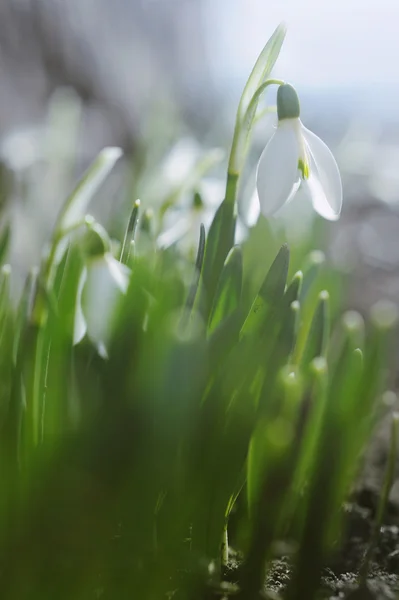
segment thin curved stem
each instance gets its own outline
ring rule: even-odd
[[[235,202],[238,179],[244,163],[248,141],[251,129],[260,97],[269,85],[283,85],[284,81],[277,79],[269,79],[258,87],[251,99],[243,117],[242,114],[242,97],[241,99],[237,114],[232,143],[228,165],[227,181],[226,188],[226,200],[229,202]],[[234,190],[233,195],[231,192]]]

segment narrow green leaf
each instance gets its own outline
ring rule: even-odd
[[[390,443],[383,488],[377,511],[376,520],[376,528],[378,533],[379,533],[387,509],[389,496],[395,480],[395,475],[397,463],[399,439],[399,412],[394,412],[392,416],[391,427],[391,434]]]
[[[276,29],[262,51],[250,75],[241,97],[237,112],[236,121],[232,145],[228,167],[228,174],[239,174],[243,166],[252,128],[256,113],[260,97],[269,84],[267,80],[272,70],[280,52],[285,36],[286,30],[284,25],[280,24]],[[272,80],[275,84],[283,83],[279,80]]]
[[[267,438],[266,439],[267,423],[259,422],[250,440],[247,463],[247,502],[249,510],[249,514],[252,515],[256,506],[258,500],[262,477],[264,470],[264,465],[268,457]]]
[[[214,369],[229,353],[233,348],[233,352],[240,353],[236,345],[239,337],[240,327],[242,322],[240,313],[236,311],[229,315],[226,319],[219,323],[208,337],[210,363]],[[244,369],[241,364],[242,370]]]
[[[19,348],[22,335],[30,320],[37,289],[37,269],[33,269],[29,274],[25,282],[18,306],[16,314],[15,333],[13,347],[13,356],[15,362],[17,360],[17,356],[21,349]]]
[[[5,261],[9,247],[9,245],[11,237],[11,228],[9,222],[4,228],[1,233],[0,236],[0,266]]]
[[[298,271],[293,277],[291,281],[284,294],[284,300],[289,306],[293,302],[299,299],[300,292],[302,287],[303,275],[301,271]]]
[[[357,350],[359,340],[363,337],[364,327],[364,321],[361,315],[355,311],[347,311],[343,316],[341,320],[342,335],[341,340],[337,340],[336,344],[336,357],[330,359],[331,367],[331,384],[329,390],[329,402],[330,420],[333,421],[333,416],[341,420],[353,411],[357,398],[356,387],[359,383],[361,373],[360,369],[362,365]]]
[[[301,382],[297,375],[288,367],[278,371],[276,379],[280,402],[272,418],[264,416],[259,419],[255,430],[250,442],[247,470],[247,497],[250,516],[255,517],[254,513],[260,502],[261,484],[267,474],[267,470],[271,468],[275,458],[289,449],[294,440],[294,430],[295,416],[298,411],[301,394]]]
[[[306,370],[310,364],[312,360],[319,356],[325,356],[327,348],[329,333],[329,296],[327,291],[322,291],[319,295],[319,302],[315,311],[308,336],[307,336],[304,350],[300,362],[303,368]]]
[[[318,250],[313,250],[308,256],[303,267],[303,271],[304,275],[303,284],[300,293],[299,301],[303,304],[308,295],[311,288],[325,261],[325,257],[324,253]]]
[[[226,259],[224,267],[221,274],[208,326],[208,330],[210,333],[227,317],[238,308],[240,302],[242,283],[242,276],[243,272],[242,265],[242,252],[240,247],[236,246],[232,248]]]
[[[132,211],[130,216],[123,243],[121,251],[120,260],[123,264],[128,264],[131,247],[131,243],[135,238],[135,234],[138,222],[138,217],[140,205],[140,200],[137,199],[134,203]]]
[[[216,212],[208,233],[202,272],[201,285],[200,309],[206,321],[208,319],[214,300],[221,272],[227,256],[234,243],[236,216],[236,208],[224,200],[219,207]]]
[[[298,301],[294,301],[285,309],[272,314],[271,320],[274,325],[271,332],[267,332],[271,339],[268,343],[264,355],[264,379],[258,402],[258,413],[265,416],[275,413],[278,409],[279,399],[276,386],[277,384],[277,376],[283,367],[291,363],[291,358],[292,352],[295,346],[299,316],[300,306]]]
[[[372,327],[369,334],[365,350],[364,365],[364,374],[358,396],[362,403],[362,409],[367,412],[370,410],[376,397],[383,389],[387,362],[391,354],[394,333],[397,329],[398,321],[398,310],[395,304],[388,301],[379,301],[371,308],[371,323]]]
[[[290,369],[284,369],[278,376],[278,393],[280,401],[273,418],[267,417],[258,421],[258,425],[251,439],[248,460],[248,485],[247,489],[251,523],[251,536],[249,546],[242,569],[240,585],[243,598],[256,598],[264,582],[265,566],[273,542],[278,538],[289,495],[288,491],[292,483],[297,454],[294,425],[301,392],[300,382],[292,373]]]
[[[316,459],[316,446],[318,442],[320,429],[324,416],[328,385],[328,371],[327,362],[324,357],[316,357],[310,364],[308,368],[308,378],[306,384],[309,391],[304,394],[298,421],[296,425],[296,433],[299,452],[296,470],[292,485],[292,494],[288,501],[287,512],[284,516],[288,528],[293,516],[301,503],[306,485],[312,472]]]
[[[383,486],[378,504],[376,516],[369,545],[360,570],[360,586],[365,586],[369,574],[370,564],[378,544],[379,539],[384,517],[387,509],[389,496],[395,479],[395,474],[397,462],[399,434],[399,413],[392,414],[391,431],[391,436],[387,463],[386,465]]]
[[[256,91],[265,81],[270,75],[279,55],[286,33],[286,27],[282,22],[275,30],[260,54],[251,73],[244,89],[240,103],[239,112],[241,117],[244,115]]]
[[[186,317],[189,316],[194,305],[198,289],[202,268],[204,257],[206,237],[204,225],[201,222],[199,241],[196,260],[193,281],[190,288],[187,299],[185,309],[185,315],[183,319],[182,323],[186,324]]]
[[[259,292],[254,301],[242,328],[241,335],[246,335],[257,330],[271,308],[276,307],[283,296],[287,278],[289,265],[289,249],[286,243],[281,248],[269,270]]]
[[[86,212],[89,203],[118,160],[122,155],[122,149],[115,147],[109,147],[102,150],[90,167],[88,169],[74,190],[67,199],[63,206],[57,222],[56,231],[62,232],[72,227],[81,220]]]
[[[7,313],[9,309],[10,297],[10,288],[11,266],[9,265],[3,265],[0,270],[0,323],[5,313]],[[0,335],[1,337],[1,330]]]
[[[303,456],[302,468],[308,470],[309,479],[305,502],[306,510],[298,555],[296,573],[291,585],[291,594],[294,599],[313,598],[319,585],[320,575],[327,552],[336,541],[341,523],[341,508],[350,484],[353,480],[361,446],[359,433],[362,417],[368,419],[369,415],[353,410],[359,383],[362,377],[360,354],[353,349],[353,340],[362,329],[363,323],[360,315],[350,314],[343,317],[343,335],[340,341],[338,358],[330,377],[330,384],[324,401],[323,386],[325,358],[318,358],[311,364],[310,373],[317,376],[321,385],[316,392],[324,406],[321,415],[316,414],[321,407],[315,407],[314,417],[321,420],[316,442],[311,439],[317,433],[309,429],[306,449],[308,453],[313,448],[313,463],[309,469],[309,459],[307,455]],[[314,401],[319,401],[317,396]]]

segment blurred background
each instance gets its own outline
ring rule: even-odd
[[[163,200],[178,192],[187,173],[208,150],[216,146],[229,149],[236,107],[243,87],[258,54],[278,23],[285,20],[289,30],[275,73],[295,85],[302,101],[302,120],[331,146],[343,173],[345,202],[342,220],[327,229],[326,250],[336,266],[352,275],[347,302],[363,310],[382,295],[399,300],[399,73],[395,59],[399,54],[399,39],[396,33],[399,11],[397,0],[335,0],[333,4],[310,0],[130,0],[0,0],[0,150],[3,173],[3,196],[11,186],[12,203],[7,209],[14,223],[13,260],[21,273],[36,260],[61,203],[72,183],[104,145],[122,145],[133,167],[129,170],[129,194],[123,191],[121,172],[105,188],[101,216],[114,223],[116,233],[124,222],[133,194],[152,205],[161,194]],[[223,160],[219,171],[203,183],[201,191],[211,212],[223,196]],[[269,133],[267,120],[256,130],[252,160],[255,164]],[[290,218],[292,227],[309,223],[309,212],[299,198]],[[252,223],[246,206],[242,223]],[[174,213],[170,217],[173,239]]]

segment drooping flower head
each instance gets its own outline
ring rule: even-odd
[[[102,357],[107,357],[109,343],[112,336],[115,314],[121,299],[126,293],[129,283],[131,272],[129,268],[112,256],[110,249],[110,241],[105,230],[97,223],[90,221],[90,227],[86,234],[81,241],[81,247],[85,262],[80,279],[77,292],[77,300],[75,317],[74,344],[79,343],[86,334]]]
[[[341,211],[342,203],[342,185],[339,170],[335,160],[330,150],[322,140],[303,125],[300,119],[300,103],[295,89],[289,84],[279,85],[277,96],[277,111],[278,121],[276,130],[264,150],[259,161],[256,175],[258,196],[262,213],[266,216],[272,215],[292,199],[301,185],[306,188],[310,197],[314,208],[322,217],[333,221],[338,219]]]

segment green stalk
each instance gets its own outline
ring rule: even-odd
[[[244,112],[243,107],[245,95],[245,89],[241,98],[237,112],[232,144],[228,164],[226,191],[225,198],[227,202],[231,202],[235,201],[238,184],[238,180],[245,162],[246,155],[250,139],[251,130],[256,114],[257,107],[261,96],[270,85],[283,85],[284,81],[277,79],[269,79],[258,87],[252,97]]]
[[[226,190],[225,195],[225,202],[228,204],[234,205],[236,200],[238,186],[239,174],[238,172],[230,171],[230,167],[227,174]]]
[[[282,85],[283,81],[275,79],[268,79],[257,87],[246,107],[246,88],[245,88],[238,107],[231,149],[228,164],[225,197],[216,213],[210,228],[207,241],[202,276],[202,284],[200,304],[203,316],[207,320],[211,311],[221,272],[226,258],[234,243],[237,212],[237,196],[239,181],[244,164],[249,144],[251,131],[255,117],[260,97],[269,85]]]
[[[363,560],[359,575],[359,586],[363,588],[366,584],[372,558],[378,543],[382,525],[388,503],[389,496],[395,477],[395,470],[397,458],[399,431],[399,413],[394,413],[392,417],[390,446],[383,487],[378,505],[376,518],[369,545]]]
[[[221,561],[222,571],[228,564],[229,551],[228,548],[229,548],[228,543],[228,528],[227,519],[224,525],[222,536],[221,551]]]

